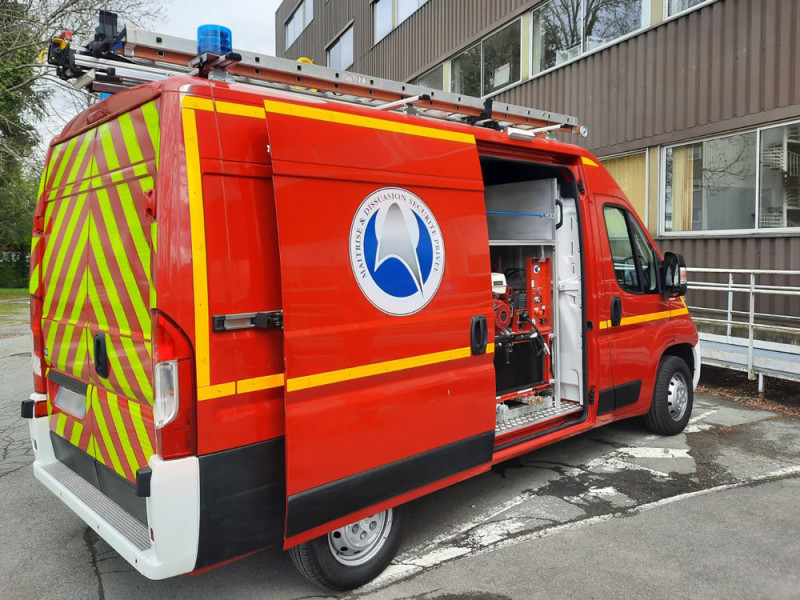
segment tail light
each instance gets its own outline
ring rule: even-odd
[[[156,312],[154,317],[155,331],[154,362],[154,422],[156,429],[156,451],[161,458],[166,459],[192,455],[196,453],[195,404],[193,357],[192,347],[188,338],[178,326],[162,313]]]
[[[33,348],[32,355],[34,388],[35,392],[43,394],[47,393],[47,387],[45,377],[45,366],[43,350],[44,346],[42,327],[43,303],[41,299],[35,296],[31,296],[30,311],[30,316],[31,328],[33,339]]]

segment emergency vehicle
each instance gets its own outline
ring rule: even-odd
[[[94,42],[74,48],[67,33],[53,40],[48,57],[61,76],[111,96],[80,113],[51,144],[35,213],[30,282],[35,391],[21,408],[30,425],[36,477],[147,578],[159,579],[206,569],[266,547],[283,546],[308,579],[338,591],[357,587],[376,577],[396,555],[406,518],[404,503],[490,469],[494,464],[619,419],[641,416],[652,431],[668,435],[682,431],[690,416],[700,366],[696,331],[684,301],[686,268],[678,254],[661,254],[620,188],[596,158],[580,147],[547,138],[551,132],[579,132],[576,118],[540,111],[219,47],[198,53],[195,42],[118,27],[114,15],[104,12]]]

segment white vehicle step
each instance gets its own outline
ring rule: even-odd
[[[152,545],[147,527],[64,464],[57,462],[45,465],[41,468],[56,479],[66,488],[128,539],[133,544],[140,550],[148,550]]]
[[[538,410],[517,416],[512,416],[504,419],[498,418],[495,430],[496,434],[505,433],[509,431],[569,414],[579,412],[583,409],[579,403],[570,401],[562,400],[561,405],[549,408]]]

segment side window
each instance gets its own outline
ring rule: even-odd
[[[635,293],[651,293],[657,291],[656,272],[653,251],[646,237],[638,224],[626,210],[612,206],[605,206],[604,211],[604,216],[612,257],[615,276],[621,288],[627,291]]]

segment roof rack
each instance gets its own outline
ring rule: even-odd
[[[307,94],[328,96],[338,100],[386,110],[402,110],[406,113],[494,128],[514,128],[522,138],[557,130],[587,135],[586,128],[579,125],[576,117],[509,104],[435,89],[246,51],[236,51],[225,54],[205,53],[198,55],[196,41],[137,29],[117,30],[115,14],[102,11],[94,41],[79,49],[71,49],[71,36],[66,32],[51,42],[47,59],[49,65],[57,66],[57,73],[63,80],[74,80],[72,86],[98,92],[113,93],[147,82],[159,80],[175,75],[190,75],[238,82]]]

